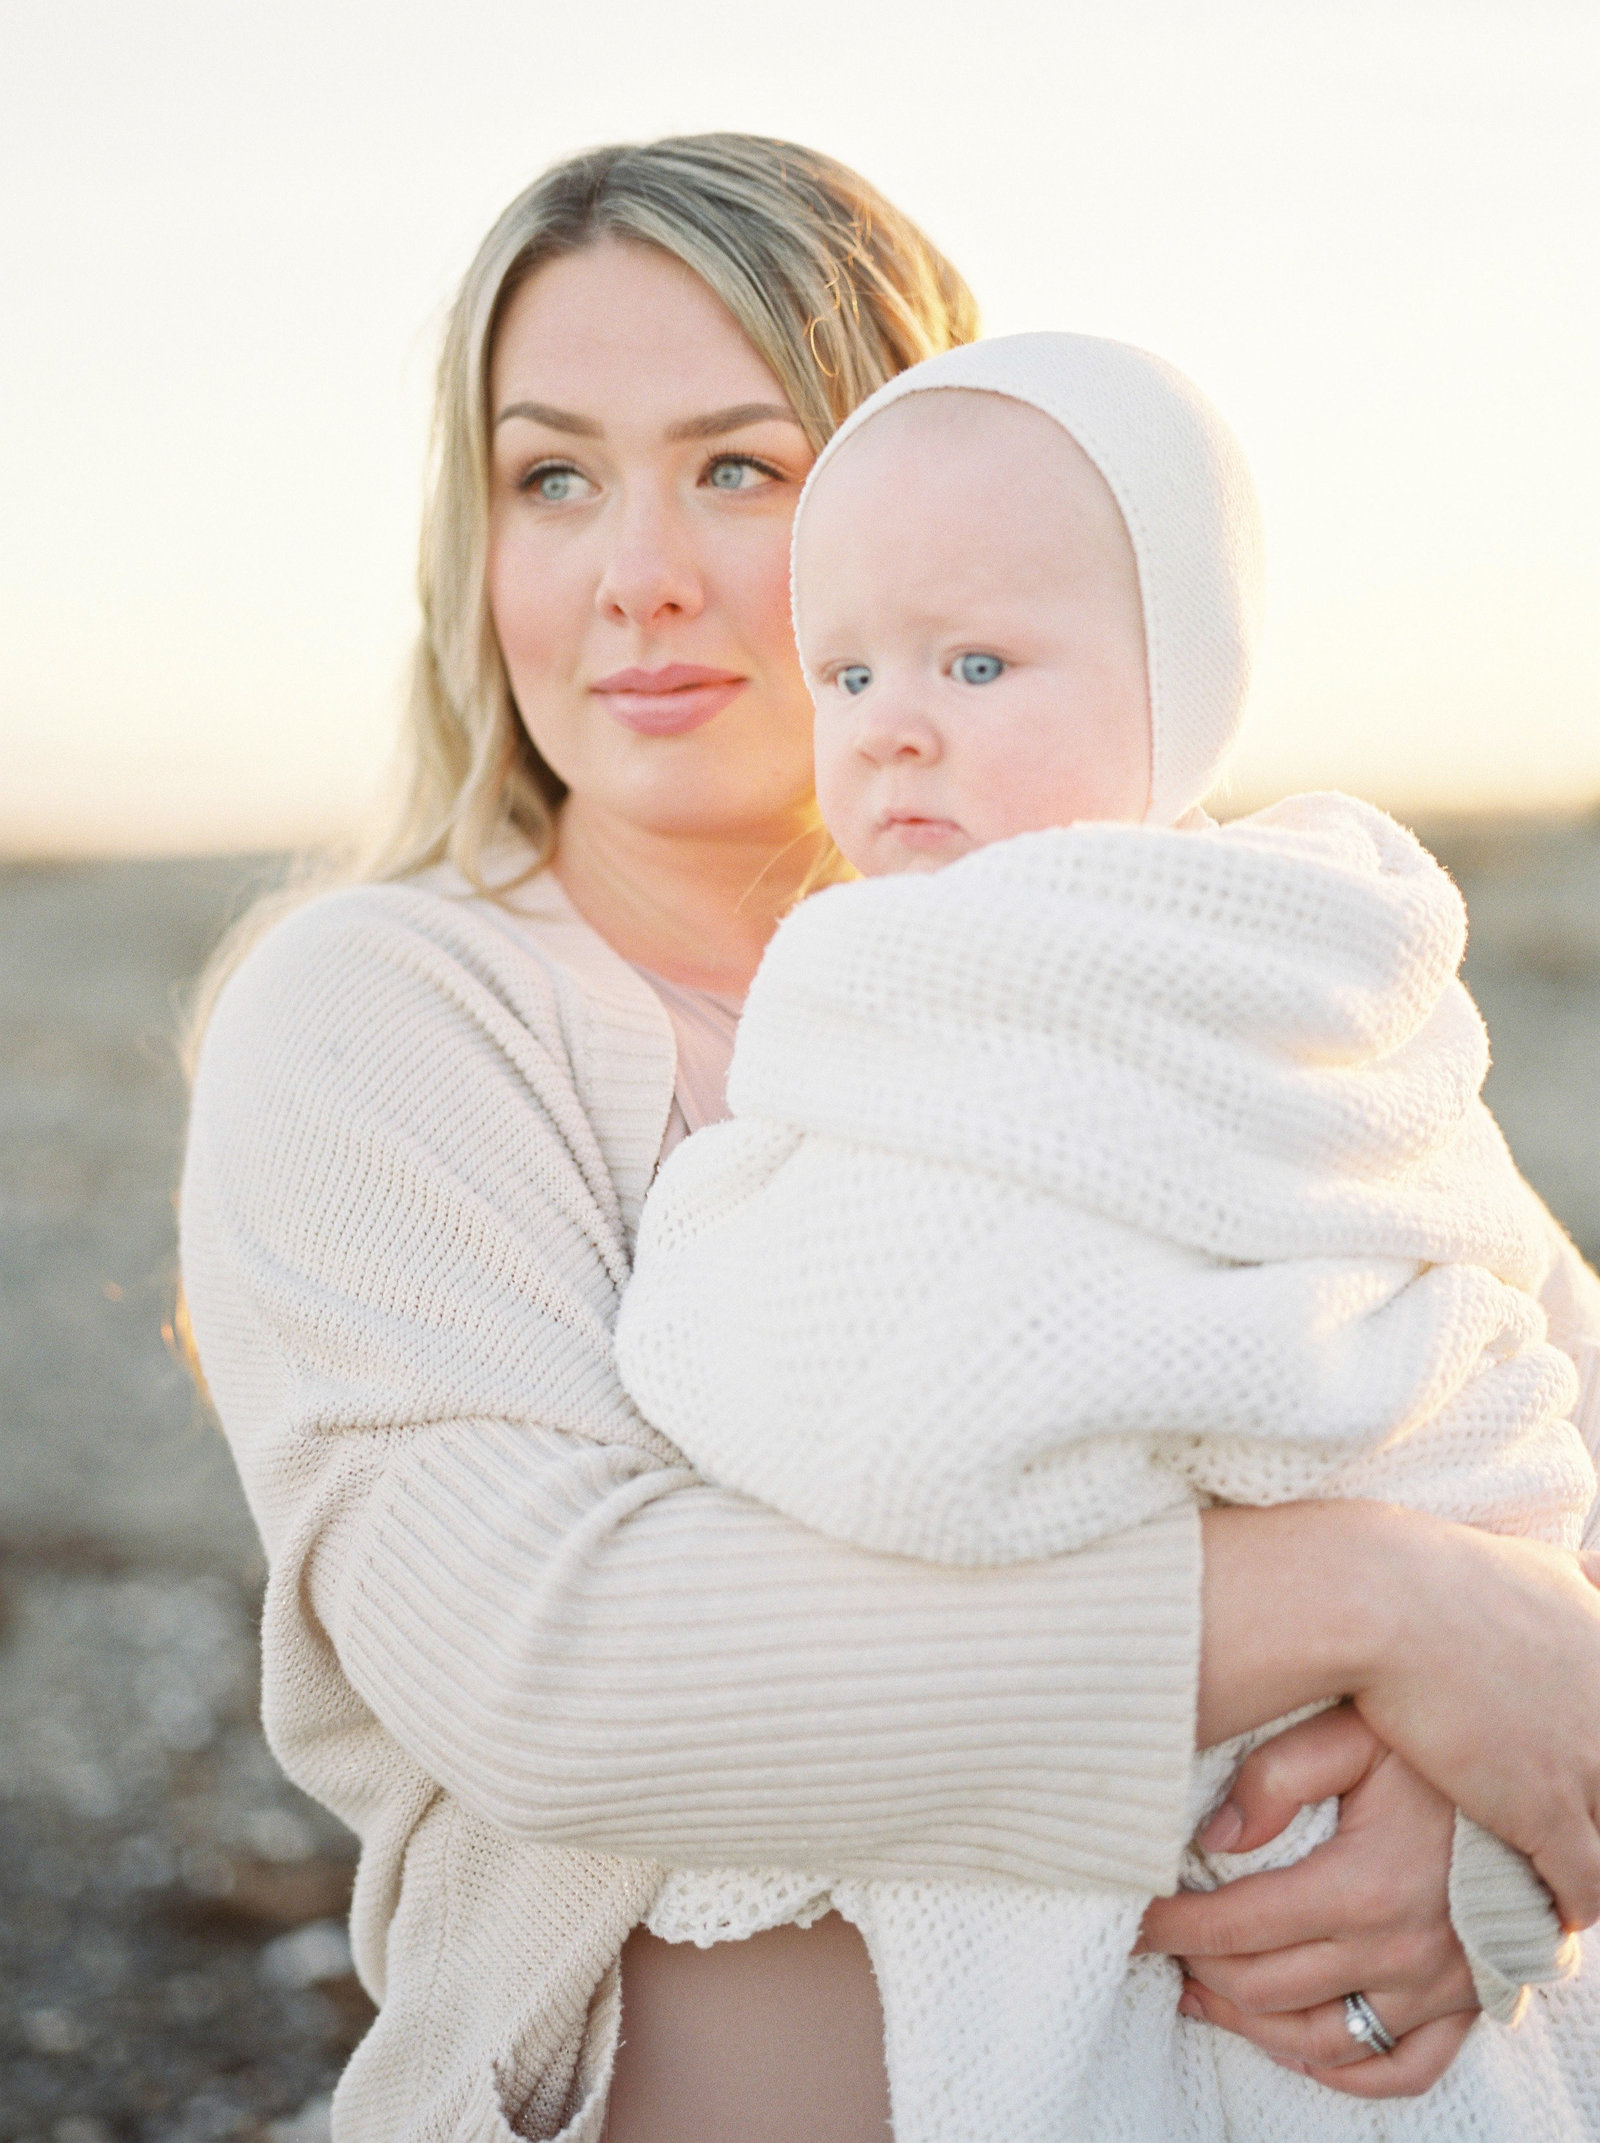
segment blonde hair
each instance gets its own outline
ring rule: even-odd
[[[488,374],[497,327],[517,289],[547,261],[610,238],[653,247],[682,261],[717,295],[781,384],[814,449],[877,387],[908,366],[977,335],[977,306],[965,282],[915,225],[853,171],[814,150],[764,136],[718,133],[596,149],[553,166],[507,207],[478,249],[449,315],[438,371],[418,574],[421,615],[390,805],[342,865],[298,873],[292,884],[254,906],[219,949],[199,989],[189,1055],[217,990],[248,944],[286,908],[328,882],[394,880],[447,860],[485,894],[488,851],[514,834],[531,858],[525,877],[548,861],[563,787],[530,741],[516,710],[489,613],[486,588],[489,448]]]

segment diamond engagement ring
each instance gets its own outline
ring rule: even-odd
[[[1398,2042],[1383,2024],[1365,1995],[1357,1992],[1346,1995],[1344,2002],[1346,2028],[1351,2037],[1375,2053],[1386,2055],[1393,2052]]]

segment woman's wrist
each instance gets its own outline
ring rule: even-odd
[[[1526,1855],[1554,1895],[1564,1928],[1600,1921],[1600,1593],[1573,1554],[1537,1540],[1499,1535],[1373,1502],[1206,1512],[1197,1738],[1209,1745],[1318,1700],[1350,1697],[1372,1730],[1440,1793],[1488,1831]]]
[[[1404,1624],[1407,1581],[1427,1552],[1420,1536],[1429,1522],[1389,1505],[1347,1500],[1258,1508],[1216,1507],[1201,1515],[1203,1564],[1201,1657],[1197,1714],[1197,1744],[1210,1746],[1261,1726],[1307,1704],[1357,1695],[1367,1687]]]

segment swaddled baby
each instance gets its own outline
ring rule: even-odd
[[[902,375],[861,408],[818,460],[795,523],[796,632],[817,705],[817,789],[830,831],[863,880],[814,895],[779,928],[750,993],[728,1084],[733,1120],[693,1137],[665,1164],[647,1203],[617,1347],[629,1392],[704,1474],[859,1546],[949,1562],[991,1563],[1065,1552],[1185,1501],[1371,1496],[1575,1546],[1595,1492],[1572,1363],[1549,1343],[1537,1297],[1552,1262],[1552,1232],[1480,1102],[1486,1038],[1457,976],[1465,915],[1447,877],[1402,828],[1352,799],[1311,796],[1219,829],[1197,810],[1239,722],[1254,635],[1260,548],[1252,484],[1235,440],[1186,380],[1144,353],[1087,338],[1038,334],[956,350]],[[862,1928],[880,1984],[897,2143],[1133,2138],[1591,2137],[1600,2132],[1600,2008],[1586,1979],[1550,1987],[1514,2035],[1486,2024],[1425,2101],[1365,2106],[1277,2068],[1253,2046],[1178,2017],[1176,1967],[1129,1954],[1145,1898],[1015,1884],[835,1881],[825,1871],[674,1874],[648,1924],[675,1939],[724,1939],[836,1908]],[[1529,1883],[1520,1957],[1464,1933],[1484,2004],[1508,2017],[1544,1935],[1547,1979],[1575,1963]],[[1325,1805],[1256,1857],[1187,1864],[1196,1884],[1301,1855],[1333,1827]],[[1514,1855],[1461,1823],[1453,1894],[1515,1881]],[[1195,1820],[1218,1801],[1246,1743],[1197,1760]]]

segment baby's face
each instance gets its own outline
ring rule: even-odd
[[[808,502],[796,549],[796,602],[801,652],[816,705],[816,780],[821,810],[842,853],[864,875],[935,869],[994,839],[1083,819],[1142,820],[1149,798],[1151,735],[1142,610],[1132,544],[1110,489],[1078,444],[1043,412],[1005,397],[964,389],[913,393],[870,421],[825,470]]]

